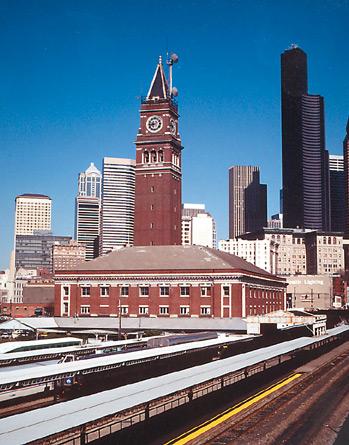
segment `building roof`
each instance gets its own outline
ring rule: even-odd
[[[154,74],[147,97],[147,100],[156,99],[165,99],[169,98],[169,92],[167,83],[162,63],[161,56]]]
[[[261,269],[239,257],[231,254],[207,247],[193,245],[187,246],[178,245],[180,246],[147,246],[125,247],[114,251],[104,256],[85,263],[78,264],[75,269],[77,271],[131,271],[140,270],[144,271],[161,270],[210,270],[224,270],[231,271],[232,269],[271,277],[274,276],[262,269]]]
[[[86,169],[85,174],[90,174],[94,173],[98,175],[101,175],[101,173],[97,168],[93,162],[91,162],[89,167]]]
[[[15,198],[28,198],[43,199],[47,199],[51,200],[51,198],[49,196],[41,194],[36,194],[24,193],[26,194],[19,195]]]

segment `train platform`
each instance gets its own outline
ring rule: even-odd
[[[320,348],[348,335],[349,326],[342,326],[329,330],[326,335],[310,338],[303,337],[279,344],[263,348],[225,359],[216,361],[118,388],[5,418],[0,420],[0,442],[9,445],[15,445],[33,442],[38,443],[47,438],[55,438],[55,443],[63,443],[67,438],[76,439],[76,443],[87,443],[105,435],[121,430],[123,426],[141,421],[184,403],[188,403],[193,399],[222,388],[258,372],[262,372],[267,369],[289,359],[299,352]],[[125,418],[126,413],[132,417]]]

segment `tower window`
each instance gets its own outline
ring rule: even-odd
[[[149,163],[149,154],[146,150],[144,153],[144,163]]]
[[[150,189],[150,190],[153,194],[154,190],[154,186],[151,186]]]
[[[155,151],[152,151],[151,154],[151,161],[152,163],[156,163],[157,161],[157,156]]]
[[[158,154],[158,158],[159,162],[163,162],[164,161],[163,152],[162,150],[159,150]]]

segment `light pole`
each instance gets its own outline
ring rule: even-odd
[[[118,340],[121,340],[121,326],[122,328],[121,323],[121,301],[119,296],[118,311],[118,317],[119,321],[118,328]]]

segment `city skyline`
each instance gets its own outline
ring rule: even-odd
[[[91,160],[101,169],[102,158],[106,156],[133,158],[138,122],[139,95],[145,94],[158,56],[169,48],[179,53],[180,59],[173,81],[180,91],[181,133],[185,147],[183,154],[183,202],[204,202],[217,221],[219,239],[226,238],[228,233],[228,168],[233,165],[259,165],[262,182],[268,185],[268,215],[278,212],[278,193],[281,183],[281,130],[279,64],[280,54],[295,40],[308,55],[308,66],[311,91],[325,97],[326,148],[333,154],[341,154],[347,118],[348,90],[345,78],[349,62],[345,59],[345,3],[330,9],[327,2],[319,2],[315,11],[309,6],[302,6],[303,16],[287,2],[280,10],[275,2],[269,2],[265,10],[254,2],[252,13],[248,6],[223,2],[219,10],[214,2],[208,2],[200,10],[196,1],[185,5],[189,17],[196,10],[199,20],[194,25],[182,16],[184,4],[175,5],[173,13],[183,25],[182,36],[173,36],[163,25],[145,37],[144,50],[139,51],[137,40],[131,31],[113,23],[132,17],[131,8],[123,6],[120,16],[109,2],[98,8],[96,2],[79,2],[73,11],[66,1],[54,8],[39,1],[29,7],[22,1],[19,13],[6,1],[1,6],[6,26],[1,30],[2,42],[10,42],[2,51],[5,65],[1,74],[3,103],[0,120],[2,155],[6,165],[1,207],[4,218],[1,230],[1,269],[8,266],[13,234],[14,198],[22,193],[43,193],[52,197],[54,234],[72,235],[74,226],[74,204],[76,176]],[[140,2],[140,11],[133,24],[141,29],[148,13],[145,2]],[[313,35],[306,26],[310,16],[319,26]],[[212,26],[223,25],[220,37],[211,32]],[[66,19],[66,37],[59,27],[60,20]],[[278,16],[284,26],[273,23]]]

